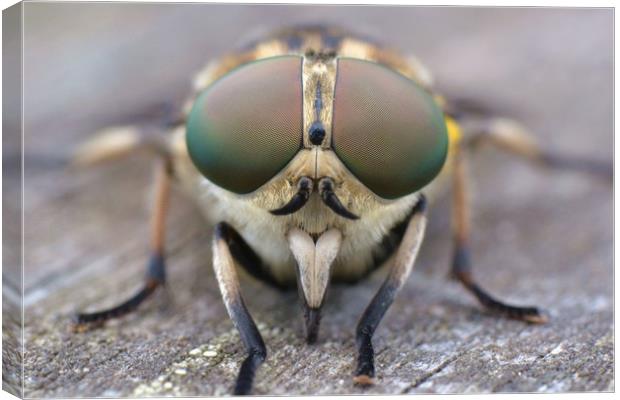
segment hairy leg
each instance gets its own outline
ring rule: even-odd
[[[489,145],[519,157],[536,165],[543,167],[583,173],[608,181],[613,180],[613,163],[608,161],[594,159],[581,156],[563,154],[545,147],[536,142],[533,135],[523,126],[514,120],[505,118],[487,118],[480,121],[465,123],[467,133],[463,145],[468,148],[474,148],[483,145]]]
[[[168,210],[171,174],[168,163],[164,162],[159,168],[157,176],[155,206],[152,214],[150,246],[150,257],[147,265],[146,276],[143,286],[134,296],[114,307],[91,313],[78,313],[75,318],[74,330],[78,332],[84,331],[90,328],[102,325],[107,320],[120,317],[134,310],[155,292],[157,288],[165,284],[165,253],[164,249],[165,233],[165,218]]]
[[[234,258],[231,252],[231,245],[238,234],[232,227],[222,222],[216,226],[213,244],[213,264],[216,276],[223,300],[229,315],[240,334],[247,351],[247,356],[240,368],[234,391],[236,395],[248,394],[251,390],[256,371],[266,358],[267,352],[264,342],[242,298]]]
[[[522,320],[533,323],[543,323],[547,321],[547,317],[536,307],[523,307],[506,304],[496,299],[479,286],[474,277],[472,271],[469,242],[470,233],[469,206],[467,191],[467,180],[465,160],[462,149],[457,148],[454,157],[453,186],[453,232],[454,248],[452,268],[452,275],[462,283],[471,293],[475,295],[479,302],[489,310],[508,317]]]
[[[371,385],[375,374],[374,359],[374,350],[372,344],[372,336],[384,315],[393,302],[396,295],[405,282],[413,268],[419,249],[423,239],[426,225],[425,209],[427,200],[421,195],[409,221],[408,225],[397,251],[387,278],[364,312],[358,324],[356,331],[356,341],[358,352],[358,364],[355,372],[354,383],[361,385]]]

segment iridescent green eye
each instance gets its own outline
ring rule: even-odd
[[[244,65],[230,72],[215,82],[199,95],[188,117],[186,140],[190,157],[200,172],[212,182],[226,189],[239,194],[253,192],[283,169],[301,147],[302,139],[302,69],[301,58],[297,56],[283,56],[265,59]]]
[[[443,113],[429,94],[411,80],[379,64],[357,59],[341,58],[338,62],[333,118],[332,144],[335,152],[351,172],[367,187],[381,197],[393,199],[415,192],[430,182],[440,171],[447,155],[448,139]]]

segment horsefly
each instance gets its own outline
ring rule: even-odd
[[[209,64],[194,80],[194,92],[173,122],[160,128],[162,135],[147,134],[141,126],[111,128],[79,148],[74,162],[83,165],[116,158],[139,149],[150,149],[159,160],[147,277],[143,288],[132,298],[112,309],[77,315],[75,327],[78,332],[133,311],[165,282],[164,224],[172,182],[193,196],[214,228],[212,247],[213,265],[224,303],[248,353],[239,370],[234,393],[250,393],[255,373],[267,356],[266,347],[253,319],[245,306],[236,271],[237,266],[275,287],[298,287],[303,308],[307,343],[317,342],[321,311],[330,281],[358,281],[384,264],[390,272],[361,317],[356,330],[357,365],[352,376],[357,385],[372,385],[375,372],[372,335],[412,270],[425,233],[427,200],[435,199],[442,186],[452,185],[454,247],[452,273],[486,308],[497,314],[531,323],[546,323],[547,315],[537,307],[514,306],[499,301],[478,285],[471,270],[465,158],[469,150],[484,142],[539,165],[574,169],[611,177],[609,164],[560,156],[537,145],[525,128],[514,121],[473,112],[463,103],[444,98],[433,89],[431,74],[419,61],[337,29],[317,26],[286,29]]]

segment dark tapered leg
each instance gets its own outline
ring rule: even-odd
[[[375,375],[374,360],[374,350],[372,344],[372,336],[387,310],[391,305],[397,293],[408,277],[413,267],[424,235],[426,223],[425,212],[425,200],[422,195],[413,213],[398,249],[389,273],[383,284],[366,309],[358,324],[356,332],[356,341],[358,352],[358,363],[354,379],[355,384],[368,385],[372,384]]]
[[[249,394],[252,388],[254,378],[257,368],[265,361],[267,353],[265,345],[262,338],[243,301],[240,297],[238,302],[232,302],[229,313],[240,333],[243,342],[246,347],[248,353],[240,368],[234,391],[234,395],[240,395]]]
[[[521,320],[532,323],[544,323],[548,321],[547,315],[537,307],[529,306],[515,306],[503,303],[497,300],[490,295],[475,282],[472,273],[469,253],[469,249],[465,243],[455,244],[452,272],[453,276],[461,282],[478,300],[487,309],[499,315],[514,319]]]
[[[147,266],[146,277],[144,285],[136,294],[126,301],[112,308],[91,313],[80,313],[75,316],[73,329],[77,332],[82,332],[94,327],[100,326],[107,320],[120,317],[134,310],[145,300],[159,287],[165,284],[165,254],[164,250],[165,226],[165,217],[168,209],[170,186],[170,170],[167,164],[163,164],[158,172],[157,183],[157,190],[152,220],[152,225],[151,230],[152,234],[150,243],[151,255]]]
[[[533,323],[542,323],[547,322],[547,316],[536,307],[522,307],[509,305],[495,299],[477,284],[472,273],[469,245],[469,212],[466,183],[465,160],[461,149],[457,149],[454,156],[453,187],[453,225],[454,251],[452,267],[452,275],[462,283],[479,301],[484,307],[500,315]]]
[[[225,223],[219,223],[215,229],[215,235],[213,243],[213,264],[222,297],[228,313],[239,333],[247,351],[247,356],[240,368],[234,392],[237,395],[247,394],[251,391],[252,385],[257,368],[264,362],[267,352],[262,338],[255,324],[244,303],[241,293],[233,255],[230,250],[230,244],[238,235],[231,226]]]
[[[145,300],[160,286],[164,284],[165,280],[164,273],[165,269],[163,256],[154,252],[149,261],[147,269],[147,277],[144,286],[134,296],[122,303],[112,308],[90,313],[80,313],[76,315],[75,320],[74,330],[78,332],[82,332],[94,327],[102,325],[105,321],[123,316],[133,311]]]
[[[378,325],[389,307],[392,304],[399,287],[398,281],[392,278],[388,278],[383,284],[367,308],[358,324],[356,332],[356,343],[358,350],[358,363],[354,378],[354,382],[361,385],[368,385],[373,384],[373,379],[375,375],[374,360],[374,349],[372,345],[372,337]]]
[[[539,166],[561,170],[580,172],[609,181],[613,181],[613,162],[592,159],[581,156],[573,156],[565,155],[543,147],[538,144],[531,133],[522,125],[511,119],[491,117],[488,109],[477,107],[473,111],[454,103],[447,107],[447,113],[458,119],[465,137],[455,152],[454,183],[453,187],[454,253],[452,268],[452,275],[461,282],[486,308],[501,315],[534,323],[544,323],[549,319],[538,307],[519,307],[506,304],[495,299],[476,283],[472,271],[469,244],[469,208],[467,196],[467,178],[465,171],[464,151],[486,144],[517,156],[524,160]]]

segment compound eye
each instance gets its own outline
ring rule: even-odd
[[[189,155],[198,170],[213,183],[235,193],[244,194],[256,190],[283,169],[301,147],[302,139],[302,97],[301,58],[297,56],[284,56],[265,59],[241,66],[217,80],[198,96],[188,117],[186,139]]]
[[[333,116],[332,146],[335,152],[351,172],[366,186],[380,197],[391,199],[400,197],[417,191],[433,180],[443,166],[447,154],[448,138],[443,114],[431,96],[414,82],[398,73],[376,63],[356,59],[340,58],[338,64]]]

